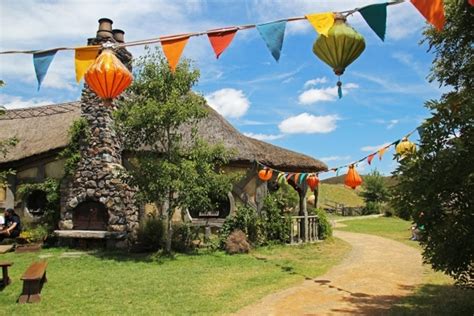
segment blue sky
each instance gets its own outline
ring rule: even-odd
[[[387,39],[383,43],[370,29],[358,13],[348,18],[348,22],[365,37],[367,46],[364,52],[346,71],[342,78],[345,97],[336,99],[335,86],[337,79],[330,68],[312,54],[312,45],[318,35],[307,21],[288,23],[281,58],[277,64],[256,30],[239,31],[226,51],[216,60],[206,36],[191,38],[184,52],[184,56],[193,59],[201,72],[201,81],[195,89],[206,97],[209,103],[243,133],[295,151],[301,152],[324,161],[331,167],[351,162],[402,136],[419,125],[428,114],[423,105],[426,100],[438,98],[442,92],[437,83],[430,83],[425,79],[431,66],[432,56],[425,45],[419,45],[425,23],[423,18],[410,3],[388,7]],[[379,2],[375,0],[333,1],[274,0],[224,1],[205,1],[67,1],[0,1],[0,50],[21,49],[43,49],[61,46],[77,46],[85,44],[88,37],[94,37],[99,17],[108,17],[114,20],[114,27],[124,29],[127,41],[236,25],[268,22],[273,20],[319,12],[344,10]],[[0,91],[0,103],[9,108],[33,106],[71,101],[79,98],[81,86],[75,83],[73,52],[58,52],[40,91],[36,91],[36,82],[31,55],[0,55],[0,76],[8,85]],[[382,161],[374,160],[373,166],[360,165],[359,169],[363,174],[375,167],[387,175],[396,165],[390,151]],[[130,49],[135,56],[145,53],[143,47]]]

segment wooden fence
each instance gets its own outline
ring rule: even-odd
[[[318,240],[318,216],[313,215],[311,216],[291,216],[290,227],[290,238],[289,243],[292,244],[302,243],[309,242],[314,242]]]

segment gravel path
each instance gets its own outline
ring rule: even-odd
[[[412,292],[415,286],[421,283],[423,271],[421,253],[415,249],[398,242],[372,235],[335,231],[335,236],[351,244],[352,250],[340,265],[333,267],[328,273],[315,279],[304,281],[301,285],[267,296],[255,304],[247,307],[238,312],[237,315],[328,315],[351,314],[378,315],[382,314],[396,301]]]

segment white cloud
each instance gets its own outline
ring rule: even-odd
[[[284,135],[282,134],[270,134],[252,133],[244,133],[245,136],[253,138],[258,140],[267,141],[275,140],[284,137]]]
[[[365,146],[361,148],[361,151],[368,152],[373,152],[377,151],[382,148],[390,144],[392,144],[387,142],[380,145],[372,146]]]
[[[307,105],[313,104],[319,102],[329,101],[333,101],[337,100],[338,96],[338,90],[337,85],[333,87],[319,88],[312,88],[305,91],[300,94],[298,98],[300,104]],[[360,87],[354,83],[348,83],[343,86],[343,93],[346,94],[351,90]],[[308,86],[306,81],[305,87]]]
[[[314,86],[321,83],[327,83],[328,81],[326,77],[320,77],[322,78],[317,78],[306,81],[304,85],[304,88],[308,88],[309,87]]]
[[[205,96],[206,99],[209,105],[219,113],[227,118],[239,118],[245,115],[250,106],[250,102],[247,98],[242,90],[238,90],[230,88],[224,88],[211,93]]]
[[[330,156],[328,157],[324,157],[319,159],[324,162],[339,161],[346,161],[351,159],[351,156]]]
[[[7,109],[14,109],[34,107],[46,105],[54,104],[54,102],[50,100],[34,98],[26,100],[25,101],[22,97],[5,95],[6,94],[0,94],[0,105],[4,106]]]
[[[284,120],[279,124],[279,128],[282,133],[292,134],[301,133],[305,134],[322,133],[327,133],[331,132],[337,128],[336,123],[340,118],[336,115],[316,116],[306,113],[302,113],[302,114],[295,116],[290,117]]]
[[[391,129],[401,121],[398,119],[385,120],[383,119],[377,119],[373,121],[379,124],[386,125],[387,130],[388,129]]]

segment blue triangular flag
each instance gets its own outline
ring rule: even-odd
[[[360,13],[371,28],[379,37],[383,42],[384,40],[386,31],[387,9],[387,3],[382,3],[376,4],[366,6],[358,10]]]
[[[281,21],[279,22],[273,22],[257,25],[256,27],[260,34],[262,38],[265,42],[272,55],[278,63],[283,43],[284,36],[286,25],[286,21]]]
[[[425,131],[425,130],[423,126],[419,126],[417,129],[418,133],[421,139],[422,137],[423,139],[423,135]]]
[[[50,51],[38,53],[33,54],[33,61],[37,79],[38,81],[38,90],[39,90],[42,82],[54,57],[57,51],[58,50],[53,50],[51,51]]]

